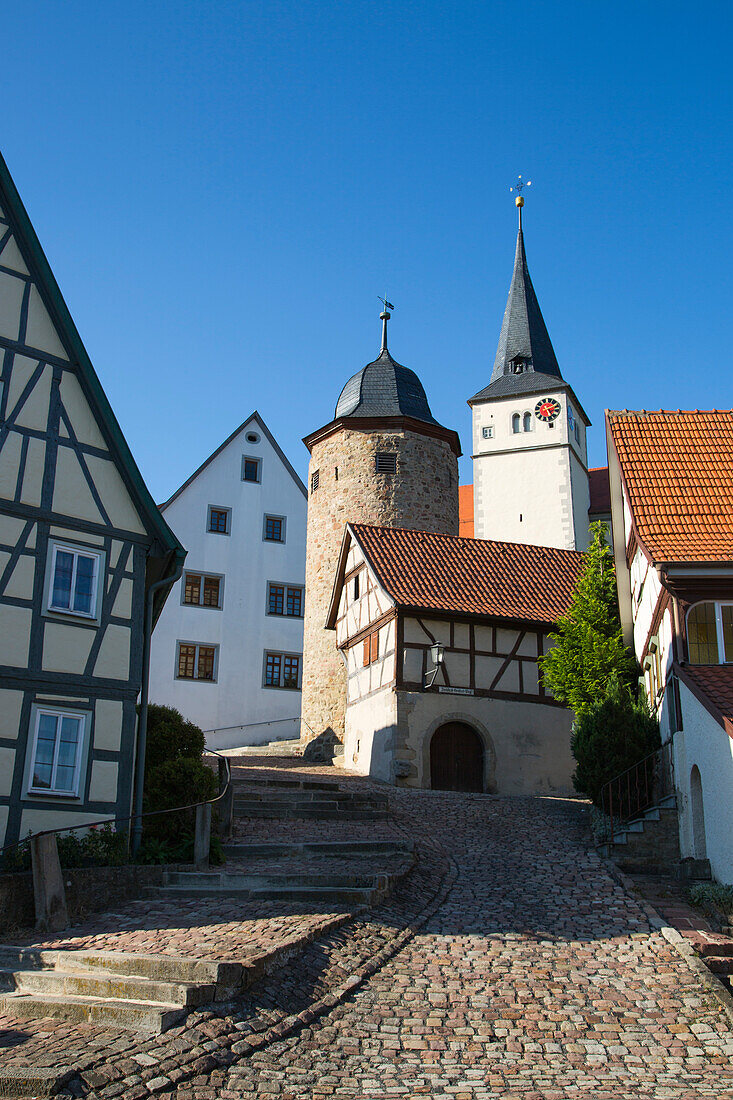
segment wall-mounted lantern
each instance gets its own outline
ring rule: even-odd
[[[429,649],[430,666],[427,670],[423,677],[423,689],[427,689],[432,687],[438,672],[441,666],[444,662],[445,646],[440,643],[435,643]]]

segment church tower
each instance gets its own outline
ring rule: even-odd
[[[333,420],[303,439],[312,456],[309,464],[301,740],[321,739],[326,749],[336,740],[343,741],[346,700],[346,674],[333,632],[325,627],[345,525],[354,522],[458,535],[458,458],[461,453],[457,433],[442,426],[432,416],[423,386],[415,373],[394,360],[387,349],[387,323],[390,317],[386,301],[382,319],[382,345],[379,357],[349,378],[338,399]]]
[[[522,194],[517,195],[519,225],[513,274],[490,383],[467,402],[472,408],[473,438],[474,527],[475,537],[585,551],[589,543],[588,519],[589,497],[586,430],[591,423],[569,384],[563,379],[528,271],[522,228]]]

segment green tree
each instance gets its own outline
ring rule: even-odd
[[[587,795],[596,805],[600,805],[600,793],[604,784],[618,776],[658,749],[661,743],[658,722],[650,715],[646,700],[632,701],[628,689],[620,683],[618,676],[614,671],[603,697],[596,700],[576,720],[571,741],[571,747],[577,766],[572,780],[576,790]],[[654,773],[651,769],[647,775],[642,777],[649,789],[640,793],[641,803],[652,801]]]
[[[592,542],[585,556],[585,565],[568,612],[558,621],[556,633],[550,636],[555,645],[540,661],[544,681],[557,700],[571,708],[580,717],[597,701],[605,697],[611,678],[615,673],[621,690],[625,690],[631,700],[638,670],[634,655],[623,642],[619,616],[613,555],[606,541],[606,524],[594,523],[591,527]]]

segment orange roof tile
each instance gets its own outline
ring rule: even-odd
[[[704,694],[723,718],[729,722],[733,722],[733,665],[697,666],[687,664],[682,671],[683,678],[688,680]]]
[[[655,561],[729,561],[733,559],[733,414],[729,411],[608,412],[607,417],[629,498],[629,503],[640,539]]]
[[[399,606],[440,612],[554,623],[568,608],[582,568],[584,555],[580,552],[352,523],[351,528],[382,585]]]
[[[459,535],[463,537],[474,538],[474,508],[473,485],[467,485],[459,486]]]

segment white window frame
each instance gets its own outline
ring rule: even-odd
[[[482,428],[482,437],[485,439],[490,439],[494,437],[494,432],[493,425],[489,425]]]
[[[722,665],[727,664],[733,664],[733,660],[726,660],[722,619],[722,607],[726,606],[733,607],[733,601],[729,600],[718,601],[714,600],[699,600],[688,609],[686,617],[686,626],[689,619],[689,616],[693,609],[703,604],[713,604],[715,611],[716,634],[718,650],[718,664]],[[689,632],[687,632],[687,636],[688,658],[689,658]]]
[[[29,767],[26,793],[30,795],[75,798],[79,798],[79,789],[86,734],[86,725],[88,713],[40,705],[35,708],[32,748]],[[56,774],[58,761],[59,729],[59,721],[57,721],[56,735],[52,768],[52,785],[48,787],[33,787],[33,773],[35,764],[40,722],[42,715],[50,715],[59,720],[66,717],[80,720],[80,729],[76,756],[74,786],[72,790],[58,789],[53,786]]]
[[[46,611],[56,614],[81,618],[88,620],[97,620],[99,616],[100,590],[100,578],[103,574],[104,553],[89,547],[74,545],[59,541],[53,540],[48,544],[51,551],[46,604]],[[79,556],[92,558],[95,562],[93,580],[93,588],[90,611],[86,612],[69,607],[60,607],[52,603],[56,562],[59,552],[72,554],[74,558],[71,585],[71,596],[73,601],[74,590],[77,571],[77,560]]]

